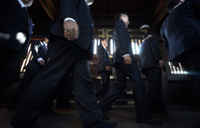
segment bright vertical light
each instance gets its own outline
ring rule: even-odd
[[[30,50],[31,49],[31,44],[29,45],[26,57],[23,61],[22,65],[21,66],[20,72],[24,72],[24,67],[28,64],[29,61],[31,60],[29,60],[30,59],[30,53],[32,55],[32,54]],[[27,56],[28,56],[28,57]],[[29,59],[28,58],[29,58]],[[27,59],[28,59],[28,60]]]
[[[173,70],[171,62],[168,62],[168,63],[170,67],[171,74],[173,74]]]
[[[110,39],[110,53],[112,56],[114,52],[114,48],[113,39]]]
[[[180,71],[181,74],[184,74],[183,69],[181,63],[179,63]]]
[[[26,57],[27,61],[25,65],[25,66],[28,65],[28,64],[30,60],[32,55],[32,51],[30,51],[27,58]]]
[[[113,55],[116,50],[116,47],[114,39],[113,42]]]
[[[98,39],[98,47],[100,44],[100,39]]]
[[[133,53],[134,55],[135,53],[135,45],[133,40],[132,39],[131,45]]]
[[[21,67],[20,72],[24,72],[23,71],[25,65],[26,59],[24,59],[24,60]]]
[[[177,68],[177,74],[180,74],[180,70],[179,67],[175,67]]]
[[[93,54],[97,54],[97,39],[94,39],[94,40],[93,53]]]
[[[139,41],[139,48],[141,45],[141,40],[139,38],[138,43]]]
[[[175,66],[173,66],[174,74],[177,74]]]
[[[141,41],[142,40],[138,40],[139,45],[138,48],[139,49],[138,52],[139,50],[138,55],[140,53]]]
[[[31,43],[28,48],[28,51],[26,52],[29,52],[31,48],[31,44],[32,45]]]
[[[139,53],[139,47],[137,42],[135,43],[136,51],[137,56]]]
[[[180,62],[178,67],[174,66],[171,62],[168,62],[171,72],[171,74],[187,74],[185,75],[190,74],[188,71],[184,71],[184,69],[181,64]]]

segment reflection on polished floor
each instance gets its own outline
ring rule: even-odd
[[[169,106],[168,107],[168,114],[153,114],[154,118],[163,120],[163,125],[161,126],[156,126],[144,124],[139,124],[135,122],[136,119],[134,107],[132,106],[113,106],[114,110],[109,111],[109,117],[110,115],[112,121],[116,121],[118,125],[117,126],[116,128],[200,128],[200,108],[195,106],[183,106],[171,105]],[[72,107],[68,109],[53,109],[59,114],[53,114],[43,115],[39,117],[37,124],[42,128],[82,128],[82,126],[80,120],[79,115],[75,106],[76,105],[72,105]],[[10,112],[4,107],[0,107],[0,128],[12,128],[9,124],[10,119],[11,119],[14,112]]]

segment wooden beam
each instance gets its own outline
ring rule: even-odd
[[[154,12],[154,19],[156,20],[154,20],[152,25],[152,29],[156,28],[156,27],[163,19],[167,14],[168,13],[165,7],[168,0],[163,0],[159,2],[157,7]]]
[[[58,8],[57,10],[58,6],[56,1],[55,3],[55,0],[39,0],[39,2],[45,11],[52,21],[54,21],[56,18],[58,14]]]

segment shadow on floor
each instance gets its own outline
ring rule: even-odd
[[[153,118],[160,119],[164,122],[162,126],[156,126],[144,124],[139,124],[135,122],[136,118],[135,111],[133,106],[114,106],[115,110],[111,110],[109,113],[109,117],[110,115],[112,121],[116,121],[118,125],[117,126],[116,128],[200,128],[200,108],[193,106],[168,106],[168,111],[169,113],[164,115],[162,114],[153,114]],[[75,106],[70,107],[72,108],[66,109],[53,109],[59,114],[49,115],[44,115],[40,116],[37,122],[38,125],[42,128],[82,128],[81,122],[79,116],[79,115]],[[12,128],[9,124],[10,121],[14,112],[10,112],[4,107],[0,107],[0,128]]]

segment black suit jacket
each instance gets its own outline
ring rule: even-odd
[[[200,46],[200,0],[186,0],[186,1],[172,11],[165,20],[161,28],[161,35],[163,40],[165,44],[165,47],[167,51],[168,55],[170,61],[175,59],[184,53],[198,46]]]
[[[98,47],[97,51],[98,55],[97,53],[98,57],[98,72],[104,72],[108,70],[105,70],[106,65],[107,66],[110,66],[110,71],[108,72],[111,72],[111,68],[109,54],[108,53],[102,45],[101,43]]]
[[[26,10],[27,9],[23,9],[17,0],[1,0],[0,5],[0,32],[8,34],[12,34],[11,35],[12,38],[9,40],[0,39],[0,47],[5,47],[14,50],[20,50],[24,52],[24,55],[26,55],[26,51],[29,44],[31,32],[32,30],[32,22]],[[17,32],[23,32],[27,37],[25,44],[20,44],[15,38]]]
[[[29,70],[36,72],[38,72],[42,69],[43,65],[42,67],[37,60],[39,59],[37,58],[43,58],[43,60],[47,61],[49,47],[48,46],[48,50],[46,49],[43,42],[39,41],[36,41],[32,43],[31,49],[33,57],[32,59],[27,66],[26,69]],[[49,43],[47,44],[49,45]]]
[[[131,44],[131,39],[128,31],[123,21],[122,20],[118,20],[115,25],[114,30],[113,37],[115,42],[116,48],[116,50],[114,54],[114,58],[113,62],[114,64],[119,62],[123,62],[124,61],[122,56],[126,54],[129,54],[132,58],[133,61],[136,61],[133,55]]]
[[[158,43],[155,37],[153,36],[151,36],[151,37],[147,39],[141,44],[139,56],[140,56],[140,64],[142,68],[158,67],[159,67],[159,60],[162,60],[162,57],[159,46],[158,47]]]
[[[92,25],[92,21],[89,7],[86,3],[85,0],[60,0],[60,5],[59,16],[58,18],[52,26],[50,33],[59,37],[64,38],[63,29],[63,23],[64,19],[69,17],[72,18],[78,23],[79,27],[79,37],[73,43],[84,49],[88,49],[92,48],[90,47],[92,43],[92,29],[93,29]]]

